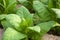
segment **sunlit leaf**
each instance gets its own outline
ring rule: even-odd
[[[7,28],[3,35],[3,40],[20,40],[27,37],[27,36],[19,32],[14,29],[9,27],[10,28]]]
[[[6,16],[6,20],[12,25],[13,25],[13,28],[14,26],[17,30],[21,30],[19,29],[20,27],[21,19],[18,15],[14,14],[10,14]]]
[[[35,31],[39,33],[40,33],[40,29],[41,30],[39,26],[35,26],[33,27],[28,27],[28,29]]]
[[[0,14],[0,20],[3,20],[6,16],[6,14],[2,14],[1,16]]]
[[[52,8],[52,10],[56,13],[56,17],[59,18],[60,18],[60,9],[58,9]]]

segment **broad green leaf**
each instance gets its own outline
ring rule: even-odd
[[[17,0],[8,0],[10,1],[6,0],[9,2],[9,6],[10,5],[17,2],[15,1]]]
[[[33,7],[35,11],[36,11],[38,16],[39,16],[41,21],[47,21],[51,19],[51,16],[49,12],[43,3],[38,1],[33,1]]]
[[[2,14],[1,16],[0,14],[0,20],[3,20],[6,16],[6,14]]]
[[[15,3],[16,5],[16,0],[5,0],[6,6],[7,7]],[[12,7],[13,7],[13,6],[12,5]]]
[[[58,1],[54,0],[49,0],[48,3],[48,8],[55,8],[57,6],[56,3]]]
[[[14,0],[5,0],[6,4],[5,10],[4,13],[8,13],[12,11],[14,11],[15,6],[16,8],[16,2],[18,1]]]
[[[41,36],[48,32],[53,26],[54,28],[54,24],[56,24],[55,21],[47,21],[49,22],[44,22],[37,25],[38,27],[39,25],[41,30],[40,33]]]
[[[58,26],[59,28],[60,24],[56,22],[56,25],[55,23],[54,27],[57,26]]]
[[[54,1],[50,0],[48,2],[48,8],[53,8],[53,2]]]
[[[56,17],[59,18],[60,18],[60,9],[58,9],[52,8],[52,10],[56,13]]]
[[[20,27],[21,19],[18,15],[14,14],[10,14],[6,16],[7,23],[8,21],[12,26],[13,24],[13,28],[14,27],[18,30],[20,30]]]
[[[39,26],[36,26],[32,27],[28,27],[28,29],[35,31],[39,33],[40,33],[40,27]]]
[[[33,15],[33,19],[34,25],[35,25],[39,23],[40,23],[40,18],[36,13]]]
[[[57,1],[60,3],[60,0]]]
[[[43,36],[45,34],[53,27],[54,27],[55,23],[56,25],[55,21],[47,21],[49,22],[44,22],[37,25],[36,24],[36,28],[34,28],[34,29],[38,28],[37,30],[39,30],[39,28],[38,27],[40,27],[40,31],[39,33],[35,33],[38,32],[36,30],[28,32],[30,33],[29,34],[29,38],[30,36],[33,40],[34,39],[38,40],[38,38]],[[31,30],[32,30],[32,28],[30,28]],[[33,32],[35,31],[36,31],[37,32]]]
[[[0,0],[0,4],[2,1],[3,0]]]
[[[21,33],[17,31],[12,28],[11,29],[10,27],[6,29],[3,35],[3,36],[2,40],[20,40],[27,37],[26,35]]]
[[[40,0],[41,2],[47,5],[48,5],[48,0]]]
[[[8,21],[4,20],[2,22],[1,20],[2,27],[3,25],[4,30],[8,28],[8,27],[12,27],[12,26]]]
[[[30,26],[32,25],[32,19],[33,21],[32,16],[28,10],[28,9],[23,6],[22,6],[18,9],[17,14],[18,15],[22,18],[23,22],[23,24]],[[24,21],[25,21],[25,22],[24,23]]]

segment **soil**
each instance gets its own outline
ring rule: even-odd
[[[51,34],[45,34],[43,37],[44,40],[60,40],[60,36],[56,36]]]
[[[56,36],[51,34],[45,34],[42,38],[45,40],[60,40],[60,36]],[[2,40],[3,29],[0,29],[0,40]]]
[[[0,28],[0,40],[2,40],[3,29]]]

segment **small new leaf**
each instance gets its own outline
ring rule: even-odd
[[[40,33],[40,27],[39,26],[36,26],[32,27],[28,27],[28,29],[35,31],[39,33]]]
[[[60,9],[58,9],[52,8],[52,10],[56,13],[56,17],[59,18],[60,18]]]

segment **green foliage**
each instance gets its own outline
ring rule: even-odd
[[[57,18],[60,18],[60,9],[56,9],[55,8],[51,9],[56,13]]]
[[[5,31],[3,37],[3,39],[1,40],[20,40],[28,36],[26,36],[26,35],[21,33],[17,31],[12,28],[8,27]]]
[[[51,19],[49,11],[47,9],[43,3],[38,1],[33,1],[33,7],[35,11],[36,11],[38,16],[40,17],[41,21],[47,21]]]
[[[1,13],[0,14],[4,13],[5,14],[9,13],[10,12],[14,12],[14,8],[16,7],[16,0],[11,1],[13,0],[1,0],[0,6],[1,10]]]
[[[39,0],[46,5],[48,5],[48,1],[50,0]]]
[[[48,8],[56,8],[57,7],[56,3],[57,5],[57,1],[55,0],[49,0],[48,3]]]
[[[53,21],[49,21],[47,22],[46,22],[38,24],[38,27],[39,25],[41,29],[40,34],[41,36],[45,34],[47,32],[53,27],[55,26],[53,25],[57,24]]]
[[[28,29],[33,30],[39,33],[40,33],[40,27],[38,26],[34,26],[36,27],[28,27]]]
[[[27,26],[32,26],[33,24],[33,23],[32,19],[33,21],[32,16],[28,10],[28,9],[23,6],[21,6],[17,11],[17,15],[18,15],[22,18],[23,22],[22,25]]]
[[[8,15],[7,15],[5,19],[6,19],[7,22],[11,24],[14,28],[18,30],[19,26],[20,28],[21,19],[18,15],[14,14],[10,14]]]
[[[54,26],[59,26],[60,25],[59,23],[60,23],[59,21],[60,17],[60,8],[59,10],[60,6],[60,1],[58,0],[59,1],[53,0],[18,0],[20,7],[16,8],[17,4],[17,1],[15,0],[0,0],[0,20],[1,24],[0,25],[2,25],[4,30],[3,36],[3,40],[41,40],[42,36],[47,33],[50,29],[56,27]],[[58,23],[59,25],[55,25]]]

